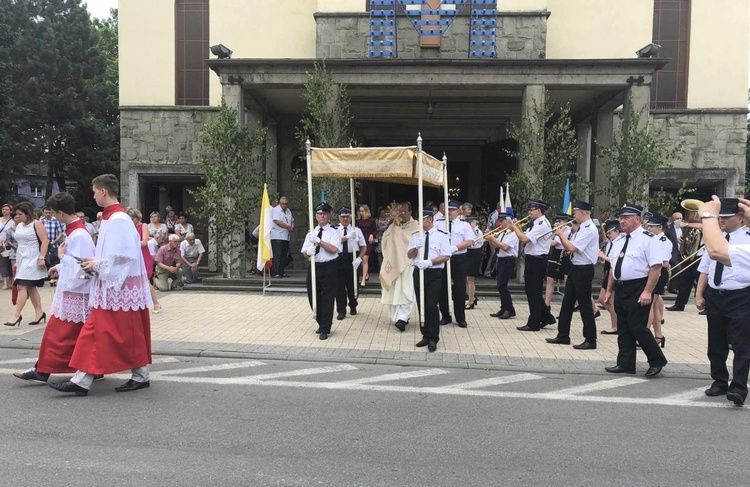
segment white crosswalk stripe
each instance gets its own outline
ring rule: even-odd
[[[29,363],[33,363],[37,361],[37,359],[35,358],[21,358],[23,359],[18,359],[4,360],[0,361],[0,364],[14,364]]]
[[[198,373],[222,371],[265,365],[265,363],[257,360],[251,360],[249,361],[237,362],[206,366],[196,367],[181,369],[175,369],[164,371],[152,372],[151,376],[158,377],[169,375]]]
[[[452,388],[463,389],[474,389],[499,385],[510,384],[512,383],[529,381],[544,378],[541,376],[527,373],[476,380],[474,381],[448,386]]]
[[[682,392],[670,395],[663,397],[664,400],[693,400],[700,399],[706,397],[704,392],[707,387],[703,386],[704,387],[697,388]]]
[[[600,391],[642,383],[648,381],[645,379],[630,377],[623,377],[617,379],[600,381],[564,389],[548,393],[546,395],[563,397],[566,396],[575,396],[592,392]]]
[[[438,369],[423,369],[407,372],[387,374],[339,382],[339,383],[350,384],[368,384],[380,382],[385,382],[432,376],[439,375],[448,374],[448,370]]]

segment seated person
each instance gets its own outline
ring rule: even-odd
[[[196,238],[192,232],[185,235],[185,240],[180,243],[180,249],[184,272],[184,283],[187,284],[199,283],[203,280],[198,276],[198,267],[204,255],[205,250],[200,240]]]
[[[155,275],[156,279],[154,284],[157,289],[161,291],[165,291],[179,289],[183,286],[183,273],[181,253],[179,248],[180,236],[175,234],[171,234],[168,240],[168,244],[163,246],[157,251],[155,261],[157,262]],[[171,285],[168,279],[172,279]]]

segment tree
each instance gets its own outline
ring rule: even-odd
[[[353,117],[350,112],[350,100],[347,94],[345,85],[337,85],[332,76],[327,70],[324,61],[320,65],[316,62],[312,73],[307,73],[308,80],[304,87],[303,98],[306,102],[306,109],[295,135],[304,151],[306,140],[310,139],[313,146],[323,148],[335,148],[357,146],[350,130]],[[313,201],[315,202],[324,189],[326,201],[335,208],[350,203],[350,191],[348,179],[326,178],[313,178]],[[295,207],[310,210],[307,206],[307,187],[306,185],[293,197]],[[307,177],[303,170],[295,173],[295,180],[300,181]]]
[[[237,111],[228,107],[222,100],[217,118],[213,121],[206,123],[201,133],[203,149],[199,155],[199,164],[204,174],[205,183],[193,193],[198,204],[200,216],[209,222],[209,231],[217,246],[217,253],[222,256],[222,271],[225,278],[244,276],[243,258],[244,254],[246,221],[251,208],[256,208],[262,184],[267,181],[267,177],[259,169],[272,150],[265,150],[266,128],[250,130],[240,124]]]

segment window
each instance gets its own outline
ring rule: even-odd
[[[45,195],[45,183],[35,182],[30,182],[31,195],[34,197],[38,197],[43,198]]]
[[[689,44],[690,0],[654,0],[653,42],[662,46],[659,57],[664,58],[670,58],[669,63],[657,73],[651,92],[652,109],[676,109],[687,108],[687,89]]]
[[[206,64],[209,52],[209,0],[176,0],[175,22],[176,28],[176,105],[206,106],[209,104],[209,70]]]

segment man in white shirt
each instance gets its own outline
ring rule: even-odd
[[[360,255],[366,250],[366,242],[360,229],[352,226],[352,209],[343,206],[339,211],[339,218],[340,224],[338,228],[341,238],[341,251],[338,257],[338,285],[336,295],[337,320],[343,320],[346,316],[347,298],[351,315],[356,315],[358,302],[355,293],[354,269],[358,268],[362,261],[360,257],[354,258],[354,250]]]
[[[198,283],[202,281],[198,274],[198,267],[204,255],[205,251],[201,241],[195,237],[194,233],[188,233],[185,238],[180,244],[180,252],[183,263],[183,283],[190,284]]]
[[[284,270],[286,266],[289,252],[290,235],[294,228],[294,219],[291,212],[288,208],[288,198],[284,196],[279,199],[279,204],[272,208],[272,215],[273,223],[270,234],[273,257],[273,262],[271,270],[271,276],[280,278],[285,277]]]
[[[511,215],[507,213],[500,212],[498,215],[498,220],[503,231],[497,236],[490,235],[486,238],[490,245],[494,250],[497,288],[500,296],[501,304],[500,310],[495,313],[489,315],[501,319],[509,319],[516,316],[515,310],[510,292],[508,288],[508,283],[515,269],[519,248],[519,240],[515,233],[510,229]]]
[[[473,245],[475,236],[471,226],[461,219],[460,202],[450,200],[448,206],[448,215],[450,219],[450,232],[445,232],[450,234],[452,256],[450,260],[452,283],[448,282],[446,270],[443,276],[440,301],[440,311],[442,315],[440,325],[446,325],[452,322],[448,304],[449,295],[448,288],[452,285],[452,297],[457,326],[465,329],[468,325],[465,318],[466,281],[466,257],[467,249]],[[436,225],[441,231],[446,228]]]

